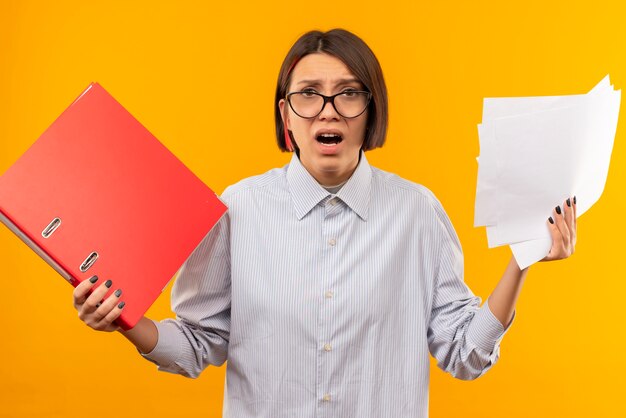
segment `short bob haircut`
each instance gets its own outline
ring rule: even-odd
[[[327,32],[315,31],[308,32],[301,36],[290,49],[281,66],[278,79],[275,98],[275,121],[278,146],[283,151],[290,151],[285,142],[285,131],[278,104],[281,99],[285,99],[291,80],[291,72],[299,60],[307,55],[315,53],[325,53],[340,59],[373,96],[368,106],[368,116],[366,134],[362,148],[365,151],[380,147],[385,143],[388,120],[388,106],[387,91],[380,65],[375,55],[362,39],[350,32],[342,29],[334,29]],[[289,130],[290,140],[297,150],[297,146]]]

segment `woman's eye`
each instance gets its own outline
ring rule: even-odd
[[[315,90],[309,89],[305,90],[300,93],[305,97],[311,97],[315,95]]]
[[[357,90],[353,89],[346,89],[341,93],[347,97],[352,97],[356,95]]]

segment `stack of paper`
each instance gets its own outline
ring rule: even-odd
[[[509,244],[519,266],[524,268],[544,258],[551,248],[552,241],[547,222],[555,206],[560,205],[569,197],[576,196],[578,217],[586,212],[601,196],[606,180],[618,119],[621,91],[615,91],[607,76],[587,94],[578,95],[507,98],[485,98],[483,106],[483,123],[478,125],[480,149],[474,226],[486,226],[489,248]]]

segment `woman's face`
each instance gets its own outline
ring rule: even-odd
[[[279,105],[283,121],[292,133],[300,151],[300,159],[303,165],[316,180],[326,186],[339,184],[348,179],[358,164],[360,150],[365,137],[367,118],[367,111],[355,118],[347,119],[338,114],[331,104],[327,103],[319,115],[311,119],[302,118],[295,114],[286,101],[282,99]],[[347,90],[363,90],[364,86],[360,83],[343,62],[336,57],[323,53],[314,53],[303,57],[292,71],[291,83],[288,89],[288,93],[297,91],[310,90],[329,96]],[[337,135],[331,142],[321,136]]]

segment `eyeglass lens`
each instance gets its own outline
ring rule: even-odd
[[[365,92],[346,92],[337,95],[329,101],[334,101],[335,110],[342,116],[349,118],[358,116],[364,111],[368,103],[369,94]],[[293,109],[299,116],[307,118],[315,117],[323,110],[324,102],[324,96],[310,92],[297,92],[290,95],[290,103]]]

